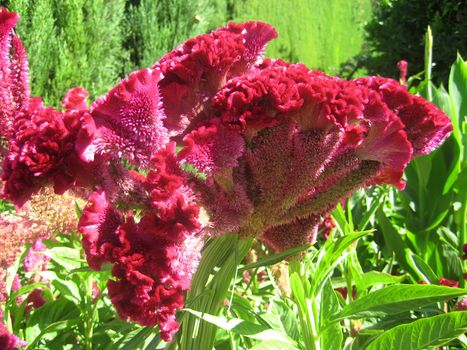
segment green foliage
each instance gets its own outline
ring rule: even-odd
[[[428,348],[440,346],[448,343],[451,339],[464,334],[467,330],[467,313],[463,312],[451,312],[453,313],[440,315],[416,321],[407,325],[400,325],[386,332],[378,337],[366,347],[366,350],[402,349],[413,350],[420,350]]]
[[[423,39],[427,26],[431,26],[435,40],[433,50],[433,56],[435,60],[436,68],[433,76],[436,82],[446,82],[446,78],[449,74],[451,64],[455,59],[456,49],[460,50],[461,55],[467,56],[467,24],[465,20],[467,13],[467,8],[464,0],[437,0],[433,1],[415,0],[391,0],[375,2],[375,16],[368,24],[366,28],[367,36],[366,41],[368,45],[366,52],[360,57],[364,66],[373,74],[397,76],[396,63],[403,58],[409,62],[409,69],[412,74],[418,73],[424,69],[424,43]]]
[[[23,41],[27,51],[30,65],[32,94],[43,97],[47,105],[58,107],[63,96],[70,87],[77,86],[83,86],[91,93],[91,100],[106,92],[121,77],[123,60],[126,54],[123,48],[123,22],[125,10],[125,0],[106,1],[102,0],[55,0],[34,0],[30,1],[16,0],[11,0],[8,5],[9,9],[15,11],[21,15],[21,19],[17,27],[17,31]]]
[[[311,68],[323,70],[329,73],[336,73],[342,63],[359,53],[363,44],[363,26],[371,16],[371,0],[346,1],[340,0],[323,1],[311,0],[290,1],[270,0],[266,6],[263,0],[240,0],[232,2],[233,21],[260,20],[270,23],[275,26],[279,34],[279,38],[268,46],[267,57],[280,58],[293,62],[301,61]]]
[[[129,5],[125,24],[127,35],[125,44],[130,54],[130,59],[126,67],[127,71],[150,66],[162,56],[190,37],[205,33],[217,27],[225,24],[226,18],[226,3],[222,0],[198,0],[194,1],[172,0],[160,1],[142,0]]]

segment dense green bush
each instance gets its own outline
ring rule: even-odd
[[[433,78],[437,82],[446,81],[449,74],[450,65],[456,58],[456,47],[462,56],[467,56],[467,23],[465,19],[467,15],[467,7],[464,0],[434,0],[430,1],[420,0],[391,0],[393,1],[377,2],[374,10],[375,18],[366,26],[367,36],[367,47],[364,54],[359,56],[359,64],[365,66],[371,74],[377,74],[397,76],[396,63],[402,59],[408,60],[410,72],[414,74],[423,70],[424,45],[423,38],[429,24],[431,26],[434,38],[433,56],[435,60],[436,67]]]
[[[5,4],[11,10],[21,14],[21,20],[18,25],[17,31],[24,43],[30,58],[31,83],[33,95],[43,96],[47,105],[56,106],[66,91],[72,86],[86,86],[93,98],[107,91],[110,86],[115,83],[122,74],[122,66],[126,53],[123,49],[123,24],[125,4],[125,0],[106,1],[102,0],[33,0],[29,1],[19,0],[11,0]]]
[[[279,57],[292,61],[300,61],[312,68],[335,73],[342,62],[359,53],[363,40],[363,25],[371,16],[370,0],[359,0],[352,3],[341,0],[333,0],[325,3],[314,0],[300,0],[293,3],[271,0],[266,7],[262,1],[228,0],[198,0],[194,1],[172,0],[117,0],[113,1],[97,0],[1,0],[0,5],[22,14],[17,30],[25,45],[30,59],[31,81],[34,95],[43,96],[47,105],[57,106],[64,93],[72,86],[86,86],[93,99],[106,91],[123,76],[136,69],[149,66],[188,37],[207,32],[230,21],[262,20],[274,24],[280,37],[267,51],[268,57]]]
[[[194,1],[172,0],[158,1],[146,0],[128,1],[125,31],[126,32],[125,47],[129,53],[129,61],[126,66],[127,70],[150,66],[162,56],[184,41],[188,37],[192,37],[199,34],[207,32],[225,23],[227,15],[227,6],[225,0],[204,0]]]
[[[280,37],[267,48],[267,55],[271,57],[279,57],[294,62],[301,61],[313,69],[319,69],[329,73],[336,73],[340,65],[351,57],[358,54],[363,44],[363,26],[371,17],[371,0],[359,0],[355,1],[337,0],[322,1],[316,0],[285,1],[277,0],[269,1],[267,7],[262,0],[238,0],[233,2],[233,20],[240,21],[255,19],[265,21],[275,26]]]

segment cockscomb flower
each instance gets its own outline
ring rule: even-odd
[[[431,151],[438,147],[451,131],[450,119],[433,105],[420,97],[409,94],[406,88],[393,80],[373,77],[347,81],[309,70],[303,64],[292,64],[277,60],[266,60],[255,65],[242,75],[230,78],[209,101],[204,102],[203,114],[210,113],[209,120],[205,115],[192,118],[186,130],[193,130],[184,137],[185,146],[178,155],[208,177],[205,181],[193,176],[193,185],[212,220],[207,230],[214,234],[233,232],[258,237],[275,250],[281,250],[315,240],[318,225],[340,201],[349,197],[356,190],[367,185],[387,183],[403,188],[402,174],[409,161],[414,157]]]
[[[8,331],[8,330],[5,325],[1,320],[3,316],[3,314],[1,310],[0,311],[0,349],[5,350],[13,350],[21,348],[27,346],[27,343]]]
[[[98,271],[103,264],[112,264],[113,279],[108,282],[109,295],[121,317],[147,325],[159,325],[162,339],[170,341],[178,326],[174,312],[183,307],[184,295],[199,260],[204,235],[234,233],[259,238],[274,250],[282,250],[315,240],[318,226],[336,205],[358,189],[372,184],[387,183],[403,188],[402,174],[409,161],[438,147],[451,131],[449,119],[433,105],[411,94],[394,80],[373,77],[347,81],[310,70],[302,64],[293,64],[278,60],[261,60],[265,45],[278,35],[272,26],[259,22],[232,24],[189,40],[165,56],[150,68],[132,73],[87,109],[87,92],[81,88],[71,89],[62,102],[65,112],[44,107],[39,99],[29,97],[26,55],[20,41],[12,32],[18,16],[2,10],[0,17],[0,62],[5,83],[0,86],[1,110],[8,146],[3,169],[4,196],[20,206],[43,187],[52,184],[57,194],[81,184],[91,194],[78,225],[89,265]],[[200,207],[210,216],[206,227],[201,222]]]
[[[56,193],[62,193],[75,184],[77,180],[87,169],[85,163],[81,161],[75,149],[76,140],[82,136],[85,122],[89,124],[89,116],[83,111],[86,107],[85,100],[87,93],[84,89],[74,89],[65,97],[64,106],[68,111],[63,112],[44,106],[40,98],[31,98],[29,85],[28,64],[25,50],[18,36],[14,34],[13,30],[19,18],[17,14],[2,8],[0,12],[0,105],[1,135],[7,143],[7,149],[2,152],[5,156],[2,175],[3,185],[3,197],[14,202],[19,208],[35,193],[48,184],[53,184]],[[89,177],[87,173],[84,177]]]
[[[104,191],[97,191],[92,194],[79,222],[79,229],[83,236],[83,244],[89,265],[98,271],[103,263],[113,264],[112,275],[117,279],[108,281],[109,295],[119,314],[123,318],[149,326],[159,324],[162,339],[170,341],[174,332],[178,331],[178,324],[175,318],[175,311],[183,307],[184,291],[189,289],[192,275],[197,267],[204,238],[200,233],[202,226],[199,220],[199,207],[193,203],[193,196],[188,187],[176,158],[174,144],[170,143],[153,156],[151,162],[154,167],[146,176],[139,174],[134,175],[146,191],[147,200],[140,202],[139,206],[143,208],[140,220],[135,219],[131,212],[125,212],[109,201]]]
[[[199,119],[210,115],[203,115],[204,104],[231,78],[242,74],[247,71],[262,58],[265,46],[269,41],[277,37],[275,29],[268,24],[260,22],[248,22],[241,24],[231,23],[208,34],[201,35],[187,41],[160,59],[153,67],[160,69],[164,76],[160,83],[161,93],[167,118],[164,122],[171,135],[183,134],[187,127],[194,119]]]

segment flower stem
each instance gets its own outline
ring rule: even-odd
[[[197,271],[193,278],[190,291],[187,296],[186,306],[192,309],[213,315],[218,315],[227,297],[227,292],[237,274],[238,266],[250,249],[253,241],[253,238],[241,239],[235,234],[230,234],[209,241],[203,251],[201,261]],[[201,320],[190,314],[186,314],[181,321],[181,350],[202,349],[209,350],[213,348],[217,327]]]

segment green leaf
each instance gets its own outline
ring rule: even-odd
[[[80,266],[86,262],[81,258],[79,250],[71,248],[65,247],[56,247],[46,250],[43,254],[49,257],[60,266],[67,270],[71,270],[79,268]]]
[[[375,317],[396,314],[406,311],[415,310],[421,307],[431,304],[467,294],[467,290],[463,289],[432,285],[394,285],[373,292],[345,306],[343,310],[335,316],[333,321],[349,318]]]
[[[366,212],[364,216],[360,221],[359,225],[358,226],[358,231],[363,231],[367,226],[370,221],[370,220],[374,215],[375,213],[384,202],[386,197],[386,193],[382,191],[380,191],[377,196],[378,197],[374,198],[370,208]]]
[[[16,299],[20,296],[28,293],[38,288],[42,287],[47,286],[47,284],[42,282],[38,282],[29,285],[23,286],[21,288],[14,292],[10,294],[8,299],[9,303],[13,302],[16,303]]]
[[[467,114],[467,62],[465,62],[460,55],[458,55],[456,61],[451,68],[449,79],[449,93],[453,104],[455,109],[457,120],[458,122],[464,118]]]
[[[313,275],[312,286],[312,294],[320,291],[335,267],[339,262],[343,256],[344,251],[356,240],[370,233],[369,231],[363,231],[361,232],[349,234],[334,241],[332,239],[328,239],[322,248],[321,248],[317,263],[317,269]]]
[[[292,344],[282,342],[274,340],[265,340],[249,349],[252,350],[272,350],[270,349],[279,350],[298,350],[298,348]]]
[[[224,317],[212,315],[189,309],[182,309],[187,312],[188,312],[201,319],[227,331],[231,332],[251,338],[261,340],[274,340],[287,343],[293,343],[293,341],[285,335],[274,330],[270,327],[235,318],[228,319]]]
[[[117,343],[113,349],[124,350],[133,350],[141,348],[145,343],[150,341],[154,337],[158,338],[159,333],[157,328],[149,327],[145,327],[134,331],[126,335]]]
[[[48,333],[57,332],[65,330],[68,330],[77,325],[81,322],[81,318],[76,318],[74,319],[56,322],[52,324],[51,324],[42,330],[38,336],[30,343],[28,345],[25,350],[31,350],[36,349],[36,345],[41,339],[44,335]]]
[[[328,280],[323,289],[321,304],[320,309],[320,324],[325,324],[333,315],[339,311],[339,304],[338,299],[333,288],[330,280]],[[342,329],[339,323],[334,323],[334,324],[324,329],[320,334],[320,341],[322,349],[341,349],[342,347],[343,338]]]
[[[308,244],[301,246],[292,248],[283,252],[272,255],[269,256],[254,263],[249,264],[239,268],[238,272],[240,273],[247,270],[254,269],[259,267],[263,267],[272,265],[282,261],[289,257],[297,254],[306,250],[310,248],[314,244]]]
[[[293,294],[296,301],[302,310],[307,310],[307,308],[305,290],[303,286],[302,282],[299,276],[295,271],[290,277],[290,283]]]
[[[390,350],[394,349],[415,350],[420,350],[434,347],[438,347],[443,345],[467,332],[467,312],[453,312],[428,318],[420,319],[411,323],[397,326],[387,331],[376,338],[365,350]]]
[[[426,282],[432,283],[436,283],[438,280],[437,276],[431,267],[419,256],[410,252],[409,256],[408,258],[413,265],[419,276]]]
[[[295,340],[299,342],[299,326],[297,318],[295,314],[291,308],[283,301],[279,299],[280,300],[272,300],[269,305],[268,312],[264,315],[264,319],[270,324],[272,328],[284,334],[288,335]]]
[[[387,273],[376,271],[369,271],[371,272],[364,273],[361,278],[356,281],[356,286],[358,290],[362,291],[367,289],[376,285],[385,284],[383,285],[399,283],[403,281],[407,276],[394,276]]]
[[[389,250],[393,252],[399,264],[404,268],[406,272],[410,273],[413,281],[418,281],[419,279],[423,279],[424,276],[419,273],[411,260],[411,256],[412,252],[404,241],[396,228],[386,216],[382,209],[377,210],[377,217],[378,221],[381,226],[381,230],[383,234],[385,242],[389,249]]]

